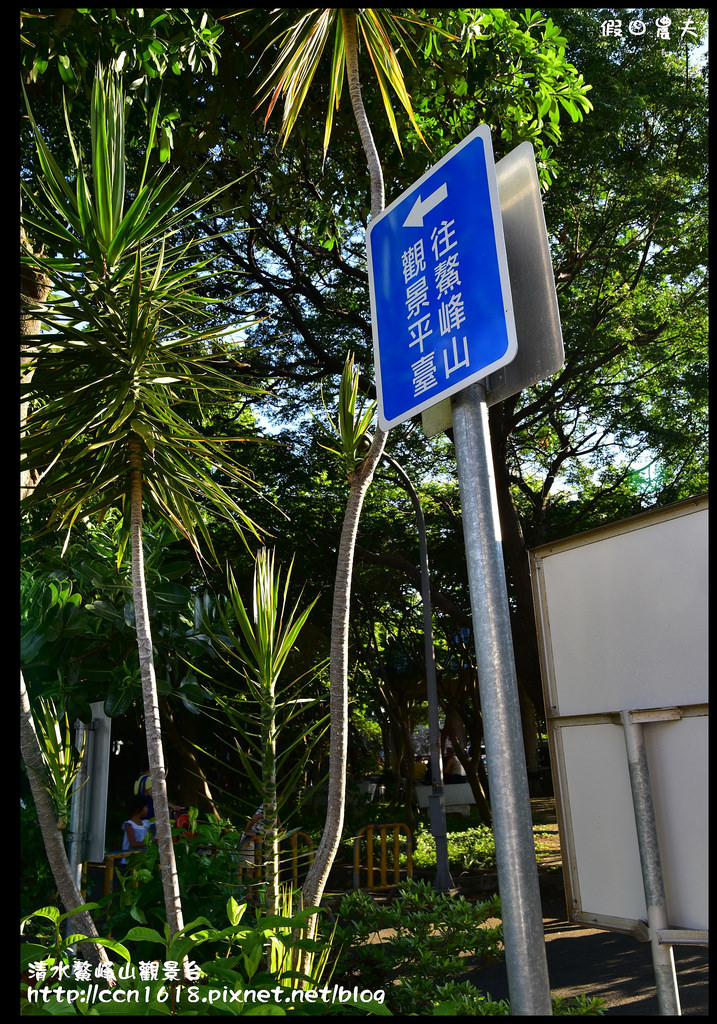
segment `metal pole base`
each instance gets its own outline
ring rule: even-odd
[[[552,1010],[522,730],[492,458],[484,384],[475,384],[460,392],[453,400],[453,427],[461,501],[475,643],[495,841],[511,1015],[552,1015]]]

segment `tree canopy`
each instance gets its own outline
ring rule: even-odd
[[[393,199],[480,122],[491,125],[497,159],[525,140],[533,143],[541,179],[566,351],[565,366],[553,377],[491,408],[491,425],[519,678],[538,710],[542,701],[527,563],[527,547],[706,490],[707,392],[707,69],[698,52],[706,37],[706,9],[671,9],[669,39],[659,35],[651,12],[644,12],[645,32],[629,31],[623,10],[563,8],[520,13],[493,9],[422,9],[405,25],[407,53],[399,52],[416,123],[396,103],[401,149],[386,119],[380,85],[365,81],[365,101],[383,164],[387,200]],[[233,339],[233,362],[220,367],[260,391],[240,404],[211,403],[200,429],[209,437],[241,431],[261,443],[242,448],[241,458],[262,491],[248,494],[243,509],[266,531],[285,565],[295,556],[293,581],[320,595],[311,619],[318,645],[326,641],[332,574],[347,483],[321,444],[321,384],[330,407],[349,350],[360,365],[362,391],[373,396],[371,337],[364,244],[370,197],[368,176],[347,103],[334,110],[331,145],[325,153],[326,102],[332,87],[330,55],[318,67],[318,85],[287,140],[265,113],[255,67],[273,38],[261,9],[226,18],[226,10],[36,9],[24,16],[24,81],[41,132],[57,126],[63,86],[78,139],[89,137],[89,89],[96,59],[114,60],[130,89],[129,126],[151,109],[161,80],[162,100],[156,151],[182,174],[202,163],[185,203],[236,182],[202,220],[202,257],[212,262],[206,296],[226,301],[225,316],[240,324],[260,312],[260,320]],[[386,706],[370,687],[378,664],[411,663],[421,650],[417,540],[409,503],[389,468],[383,466],[367,499],[358,540],[352,626],[356,700]],[[447,682],[471,658],[460,510],[450,437],[426,438],[415,421],[392,430],[387,445],[419,489],[427,520],[438,645]],[[212,539],[248,585],[253,560],[222,524],[210,517]],[[176,582],[222,588],[223,566],[189,570]],[[441,27],[429,46],[421,21]],[[32,173],[32,155],[23,152],[23,175]],[[622,20],[620,36],[600,26]],[[130,131],[128,160],[139,157]]]

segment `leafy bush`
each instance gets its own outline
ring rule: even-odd
[[[488,826],[481,824],[452,829],[447,835],[449,865],[452,872],[471,874],[483,871],[493,871],[496,867],[495,841],[492,829]],[[436,864],[435,849],[435,841],[428,827],[420,823],[414,835],[414,866],[421,870],[435,869]],[[540,836],[536,836],[536,855],[547,852],[550,848],[540,841]]]
[[[357,982],[385,993],[385,1005],[393,1015],[511,1015],[510,1003],[505,1000],[496,1001],[475,987],[464,975],[478,970],[487,961],[502,957],[502,925],[488,922],[500,914],[498,897],[472,904],[465,897],[436,892],[429,883],[410,881],[400,886],[393,900],[378,903],[368,892],[357,891],[344,898],[339,908],[334,943],[339,950],[333,979],[349,987]],[[557,1015],[602,1015],[602,1001],[579,996],[576,1000],[553,998],[553,1012]]]
[[[121,941],[106,939],[98,940],[114,958],[111,970],[95,969],[73,951],[81,936],[74,934],[63,936],[64,924],[73,915],[60,913],[53,907],[42,908],[23,920],[23,927],[36,917],[48,924],[48,939],[23,943],[21,950],[21,1014],[26,1015],[208,1015],[267,1014],[272,1015],[332,1013],[334,987],[328,985],[328,968],[332,937],[312,942],[301,937],[313,907],[294,914],[291,897],[284,894],[282,913],[270,917],[258,911],[255,922],[245,925],[242,919],[247,908],[230,898],[225,908],[229,924],[217,929],[202,917],[190,923],[171,937],[147,926],[134,926]],[[380,999],[373,1002],[347,993],[340,1006],[352,1012],[384,1012]],[[152,948],[152,961],[132,960],[131,949],[137,942]],[[304,975],[295,970],[295,952],[301,950],[310,954]],[[97,905],[89,904],[79,909],[95,909]]]
[[[496,864],[494,836],[491,828],[483,824],[460,831],[448,832],[447,839],[449,866],[451,871],[472,873],[477,871],[494,869]],[[435,841],[429,829],[420,824],[414,836],[414,847],[413,860],[415,868],[424,869],[436,868]]]
[[[507,1000],[494,1001],[489,994],[484,994],[467,981],[462,982],[451,982],[436,987],[436,994],[439,1000],[434,1006],[432,1016],[458,1015],[472,1016],[485,1015],[512,1015],[510,1004]],[[562,998],[553,996],[552,1001],[552,1015],[604,1015],[604,1000],[582,996],[571,998]]]
[[[486,926],[486,920],[500,913],[497,898],[472,904],[463,897],[436,892],[427,882],[412,882],[401,885],[393,901],[379,904],[367,893],[360,891],[348,895],[339,906],[335,942],[340,948],[335,975],[344,984],[349,986],[359,981],[363,986],[386,991],[386,1004],[393,1013],[431,1013],[435,1001],[437,984],[502,954],[502,926]]]
[[[227,822],[211,819],[193,824],[193,833],[189,834],[174,826],[175,840],[175,855],[180,884],[185,919],[201,917],[217,927],[224,921],[227,899],[231,897],[242,903],[247,896],[247,887],[238,883],[237,874],[239,855],[240,833]],[[166,918],[156,844],[150,844],[146,850],[131,855],[125,868],[118,868],[115,876],[120,890],[111,895],[107,908],[108,928],[112,934],[118,934],[137,924],[155,924],[163,928]]]

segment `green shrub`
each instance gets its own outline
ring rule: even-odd
[[[339,908],[334,943],[339,950],[333,979],[348,987],[357,983],[385,994],[385,1006],[393,1015],[511,1015],[510,1003],[505,1000],[495,1001],[464,977],[479,970],[485,963],[502,957],[502,925],[488,922],[501,914],[498,897],[472,904],[465,897],[436,892],[429,883],[411,881],[401,885],[393,899],[380,902],[365,891],[357,891],[344,898]],[[579,997],[575,999],[553,999],[553,1012],[557,1015],[603,1015],[602,1000]]]
[[[205,918],[217,928],[225,919],[225,908],[229,897],[243,903],[247,896],[247,887],[238,883],[237,874],[239,855],[240,833],[228,823],[211,818],[204,822],[193,822],[194,834],[188,835],[174,825],[176,861],[185,919]],[[107,902],[106,911],[107,930],[112,934],[120,934],[136,924],[164,926],[166,916],[156,843],[150,844],[147,849],[131,855],[126,866],[117,868],[115,890]]]
[[[477,871],[494,869],[496,865],[494,836],[491,827],[479,825],[460,831],[454,831],[447,834],[448,858],[451,871],[473,873]],[[415,833],[413,861],[416,868],[423,870],[436,868],[435,841],[429,829],[421,824]]]
[[[331,936],[315,942],[302,938],[312,907],[294,914],[291,896],[284,893],[281,903],[284,912],[270,917],[257,910],[255,920],[246,925],[243,920],[247,907],[230,898],[225,909],[229,924],[217,929],[205,919],[196,919],[172,936],[144,926],[133,927],[122,940],[99,939],[113,960],[110,976],[95,969],[74,950],[81,936],[63,934],[65,922],[72,917],[48,906],[23,919],[23,929],[33,917],[42,919],[48,927],[47,939],[24,942],[21,948],[21,1015],[208,1015],[267,1014],[272,1015],[332,1013],[334,987],[329,985]],[[383,1013],[382,1001],[358,998],[347,991],[341,1001],[340,1011]],[[305,975],[295,971],[295,951],[307,951],[310,955]],[[131,951],[137,942],[151,949],[150,960],[133,959]],[[91,903],[83,909],[95,909]]]
[[[502,955],[502,926],[486,926],[486,920],[500,913],[497,898],[479,903],[470,903],[465,897],[436,892],[427,882],[412,882],[401,885],[392,901],[379,904],[367,893],[359,891],[346,897],[339,907],[335,943],[340,948],[334,976],[347,986],[360,982],[363,987],[386,991],[386,1006],[394,1013],[431,1013],[435,1001],[437,984]]]

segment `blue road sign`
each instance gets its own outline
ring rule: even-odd
[[[369,224],[367,243],[379,424],[385,431],[483,378],[515,358],[517,343],[490,130],[482,124]]]

